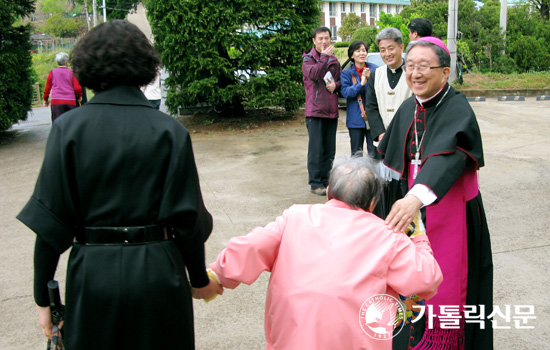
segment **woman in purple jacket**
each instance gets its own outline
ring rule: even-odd
[[[349,131],[351,150],[352,155],[363,152],[364,139],[367,144],[368,155],[374,156],[374,149],[372,136],[370,134],[365,111],[367,91],[368,86],[367,82],[370,75],[378,66],[370,63],[366,63],[367,53],[366,44],[362,41],[353,41],[348,48],[348,57],[353,63],[350,68],[343,71],[341,75],[341,93],[347,100],[347,110],[346,125]]]
[[[51,104],[52,123],[62,114],[77,107],[77,98],[78,100],[79,104],[82,98],[82,89],[72,70],[68,68],[69,55],[63,51],[56,54],[55,59],[59,67],[51,70],[48,76],[43,96],[44,102],[44,106],[48,106]],[[51,103],[49,101],[50,95],[51,93]]]

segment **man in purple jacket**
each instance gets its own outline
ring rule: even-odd
[[[336,148],[336,133],[338,121],[338,97],[336,93],[340,90],[341,65],[333,53],[334,48],[330,41],[330,30],[326,27],[317,27],[312,34],[312,38],[314,45],[312,49],[304,51],[302,69],[306,98],[305,115],[309,138],[308,151],[308,164],[309,182],[312,193],[324,196],[326,192],[326,187]]]

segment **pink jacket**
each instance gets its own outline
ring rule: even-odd
[[[233,238],[210,266],[218,276],[224,287],[233,289],[241,283],[252,284],[264,270],[271,272],[265,307],[265,333],[267,344],[266,349],[387,349],[391,349],[391,340],[375,340],[366,335],[359,323],[361,307],[368,298],[377,294],[388,294],[397,297],[397,293],[405,295],[417,294],[426,299],[434,295],[442,279],[441,270],[433,257],[429,242],[425,235],[410,239],[404,234],[389,231],[381,219],[365,211],[352,209],[345,203],[335,200],[331,200],[324,204],[304,205],[293,205],[273,222],[262,228],[256,228],[249,235]]]

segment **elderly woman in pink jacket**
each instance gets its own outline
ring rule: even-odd
[[[366,157],[354,157],[334,167],[330,175],[326,204],[295,205],[287,209],[273,222],[262,228],[256,228],[249,235],[233,238],[210,267],[223,287],[234,289],[241,283],[252,284],[264,270],[271,272],[265,307],[265,323],[266,349],[391,349],[394,326],[399,323],[398,293],[405,295],[415,294],[426,299],[433,296],[442,280],[442,273],[432,254],[429,241],[420,224],[410,238],[403,232],[396,233],[388,229],[382,220],[371,213],[381,193],[381,182],[370,159]],[[193,296],[200,298],[201,294],[197,293]]]

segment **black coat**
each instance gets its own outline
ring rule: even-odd
[[[52,126],[44,160],[34,193],[18,218],[59,254],[71,247],[66,286],[66,308],[65,341],[68,349],[194,349],[192,305],[186,267],[193,286],[200,287],[208,284],[204,261],[204,244],[212,229],[212,218],[204,207],[189,134],[179,122],[153,108],[137,87],[119,86],[98,94],[84,106],[64,114]],[[162,223],[175,229],[176,240],[121,246],[88,246],[73,242],[82,232],[82,227],[115,226],[142,226]]]

